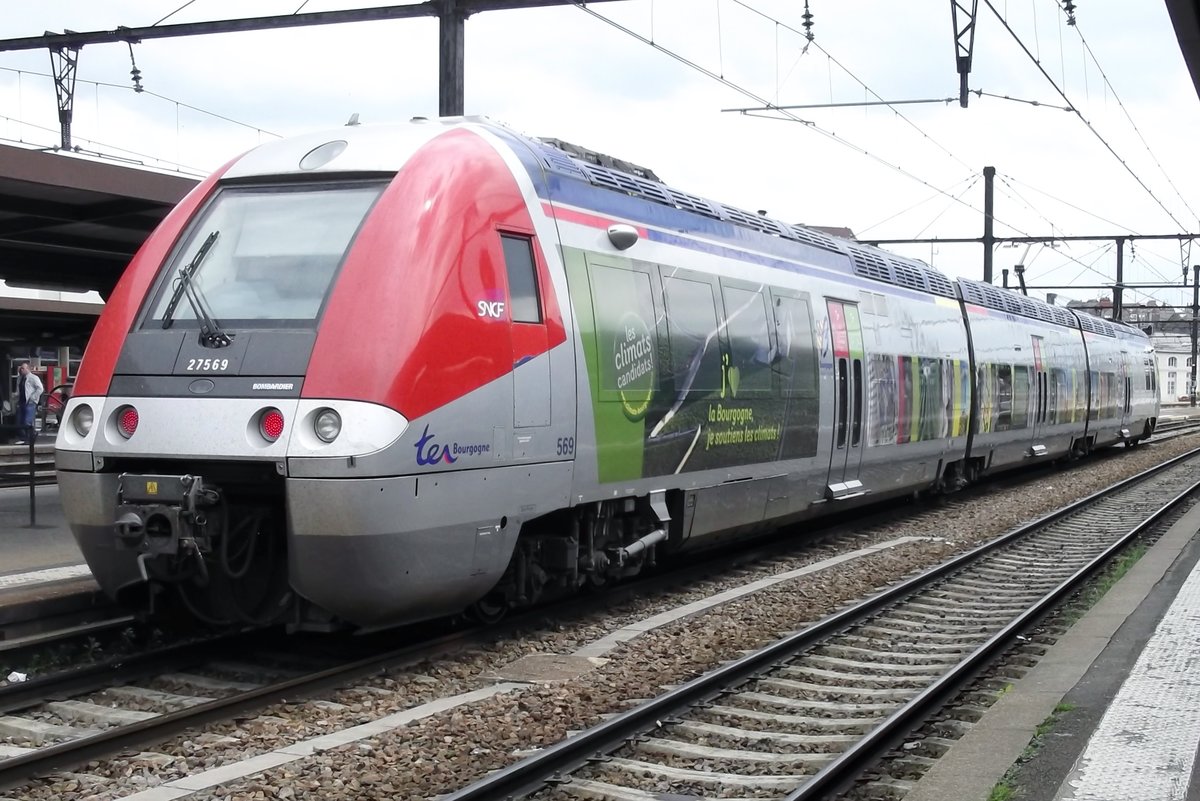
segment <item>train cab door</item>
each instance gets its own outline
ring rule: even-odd
[[[514,454],[516,458],[533,455],[524,451],[523,444],[535,448],[533,432],[527,432],[523,439],[522,430],[551,426],[552,408],[551,359],[548,353],[549,334],[546,323],[541,284],[544,276],[537,266],[535,243],[532,236],[522,233],[502,231],[500,235],[502,244],[508,283],[507,313],[510,323],[513,354],[513,426],[515,431]]]
[[[858,307],[855,303],[829,299],[827,303],[833,349],[834,405],[831,458],[825,497],[831,500],[843,500],[863,495],[867,491],[859,477],[864,439],[865,378],[863,340]]]

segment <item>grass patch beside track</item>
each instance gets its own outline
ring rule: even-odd
[[[1006,773],[1003,779],[994,786],[988,797],[988,801],[1010,801],[1016,798],[1018,787],[1015,782],[1015,775],[1020,766],[1032,759],[1040,749],[1045,738],[1055,727],[1060,720],[1062,715],[1075,709],[1076,705],[1069,702],[1059,702],[1052,712],[1036,728],[1033,736],[1021,755]]]

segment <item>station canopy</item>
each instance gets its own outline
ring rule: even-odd
[[[61,152],[0,144],[0,276],[10,287],[74,291],[94,290],[107,297],[137,249],[162,218],[197,182],[197,178]],[[70,338],[91,332],[99,305],[41,298],[0,297],[0,340],[23,341]]]

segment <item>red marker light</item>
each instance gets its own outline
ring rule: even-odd
[[[137,410],[131,406],[127,406],[119,412],[118,419],[118,428],[121,434],[126,438],[131,438],[136,431],[139,423],[139,416]]]
[[[273,442],[277,440],[283,432],[285,424],[285,419],[281,412],[277,409],[273,408],[269,408],[262,413],[259,426],[262,436],[269,441]]]

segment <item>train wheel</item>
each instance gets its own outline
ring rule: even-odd
[[[489,625],[497,623],[505,617],[509,609],[507,601],[501,596],[487,596],[471,605],[467,610],[468,617],[482,624]]]

